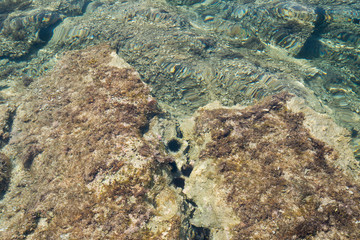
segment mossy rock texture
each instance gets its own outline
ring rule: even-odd
[[[149,88],[140,80],[139,74],[105,45],[82,50],[70,52],[64,55],[53,70],[47,75],[33,82],[21,101],[14,121],[11,141],[7,147],[14,154],[16,167],[12,184],[2,203],[1,226],[0,239],[157,239],[161,236],[174,239],[178,238],[180,221],[179,204],[181,198],[170,184],[171,179],[167,176],[167,162],[173,161],[165,156],[160,144],[149,136],[143,138],[143,132],[152,116],[159,112],[156,100],[151,97]],[[171,204],[165,210],[162,204]]]
[[[184,122],[183,127],[192,126],[187,135],[193,147],[193,152],[189,156],[193,163],[194,168],[189,178],[186,179],[184,191],[198,206],[191,221],[196,226],[210,229],[212,239],[360,239],[359,219],[360,215],[360,189],[351,175],[346,173],[340,165],[347,167],[353,163],[359,169],[358,165],[354,159],[346,164],[342,164],[343,156],[338,150],[346,152],[345,148],[337,149],[316,138],[304,124],[306,117],[305,113],[292,111],[287,105],[290,96],[286,94],[279,94],[253,106],[245,108],[226,108],[219,105],[210,105],[199,110],[190,122]],[[322,124],[318,124],[312,128],[319,128]],[[317,121],[321,122],[321,116]]]

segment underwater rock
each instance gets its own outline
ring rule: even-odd
[[[151,135],[143,136],[147,131],[149,120],[159,113],[156,100],[150,96],[150,90],[140,79],[139,74],[106,45],[66,53],[51,72],[32,83],[23,96],[14,121],[10,143],[3,150],[14,157],[14,172],[9,190],[1,203],[0,238],[5,239],[31,238],[36,239],[179,239],[181,218],[179,212],[182,198],[171,184],[171,179],[168,174],[171,158],[165,155],[165,148]]]
[[[193,170],[185,182],[184,194],[197,205],[191,222],[194,226],[210,230],[210,239],[348,239],[360,239],[360,204],[359,165],[355,160],[348,146],[349,138],[340,140],[342,133],[332,121],[296,101],[289,104],[289,94],[280,94],[246,108],[236,107],[226,108],[220,105],[212,104],[198,110],[192,119],[183,121],[182,128],[184,139],[188,141],[191,148],[188,154],[189,161],[193,164]],[[311,133],[315,131],[317,136],[323,136],[321,141]]]
[[[7,174],[4,182],[7,190],[0,203],[0,239],[30,238],[35,239],[236,239],[244,238],[285,239],[312,237],[316,239],[333,239],[347,236],[351,239],[359,238],[360,196],[359,183],[360,169],[348,146],[347,132],[338,126],[329,118],[307,107],[301,98],[293,98],[285,93],[276,95],[249,107],[225,107],[218,104],[211,104],[199,109],[189,118],[176,118],[163,110],[155,99],[151,96],[149,87],[140,80],[140,75],[127,63],[105,44],[83,50],[69,51],[62,56],[52,71],[31,83],[20,98],[10,133],[10,141],[1,151],[13,160],[11,182]]]
[[[18,12],[8,15],[3,24],[0,34],[0,43],[3,47],[0,50],[0,57],[7,57],[16,58],[28,54],[32,47],[36,44],[46,42],[51,39],[52,32],[52,28],[62,20],[62,17],[56,12],[41,9],[39,10],[34,10],[26,12]]]
[[[34,5],[41,8],[44,7],[49,9],[53,9],[55,11],[60,14],[63,14],[69,17],[83,14],[86,9],[86,5],[90,2],[89,1],[83,0],[59,0],[55,1],[41,0],[33,0],[33,5]]]
[[[11,58],[18,58],[26,55],[43,45],[51,39],[54,29],[64,18],[83,14],[86,9],[86,0],[74,0],[70,1],[66,0],[58,1],[44,1],[42,0],[26,1],[5,0],[5,1],[0,2],[0,44],[2,47],[0,50],[0,57]]]
[[[11,12],[16,9],[21,9],[26,7],[30,5],[33,2],[30,0],[2,0],[0,3],[0,14],[4,13],[8,13]]]
[[[317,14],[314,7],[303,4],[297,2],[277,1],[255,4],[244,4],[237,1],[220,1],[216,4],[207,1],[202,4],[195,5],[193,11],[195,11],[198,17],[190,17],[192,24],[205,29],[214,31],[219,34],[223,34],[233,39],[244,42],[250,37],[258,37],[265,43],[281,47],[294,57],[300,52],[307,40],[312,34],[317,18]],[[211,21],[207,21],[205,16],[212,16]]]

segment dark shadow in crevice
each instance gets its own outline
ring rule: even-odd
[[[23,165],[26,170],[30,170],[34,160],[42,151],[40,148],[35,145],[31,145],[27,147],[24,152],[22,158]]]
[[[86,1],[83,6],[81,10],[82,14],[81,15],[85,14],[87,10],[88,5],[93,1]]]
[[[12,129],[13,124],[17,109],[14,110],[10,112],[8,117],[6,121],[6,123],[3,129],[1,130],[5,133],[10,133]],[[4,147],[9,142],[10,138],[11,137],[3,137],[5,136],[9,136],[6,134],[4,134],[0,136],[0,148]],[[1,102],[1,98],[0,100]]]
[[[184,164],[181,168],[181,172],[184,176],[189,177],[193,169],[193,166],[189,164],[185,165]]]
[[[176,134],[177,138],[181,138],[179,139],[183,138],[183,135],[181,130],[179,126],[176,126]]]
[[[44,45],[49,41],[50,41],[53,35],[53,32],[56,27],[63,21],[59,20],[53,24],[43,28],[41,28],[38,35],[40,40],[44,42],[43,46]]]
[[[191,238],[189,239],[194,240],[209,240],[210,238],[210,230],[209,228],[201,227],[197,227],[193,225],[191,225],[192,228],[194,232],[194,236]]]
[[[185,183],[185,179],[180,177],[176,177],[178,178],[174,178],[172,181],[172,182],[176,187],[184,189]]]
[[[174,174],[178,173],[178,168],[176,164],[176,162],[170,162],[169,164],[171,168],[171,173]]]
[[[356,138],[357,137],[359,132],[355,129],[353,129],[355,128],[351,129],[351,138]]]
[[[10,58],[12,57],[5,57],[5,59],[9,59],[12,60],[17,63],[25,61],[30,61],[37,52],[41,49],[50,41],[53,36],[53,33],[54,29],[63,21],[60,19],[56,22],[46,27],[40,29],[38,33],[38,36],[39,42],[34,44],[30,49],[28,53],[20,57]]]
[[[294,57],[298,58],[309,59],[314,59],[320,57],[321,44],[319,40],[321,37],[321,35],[328,24],[326,20],[326,14],[324,9],[319,7],[317,7],[315,11],[317,15],[317,20],[316,20],[314,29],[310,37],[307,39],[299,53]]]
[[[25,230],[23,234],[25,237],[32,234],[37,228],[40,220],[41,218],[41,213],[39,212],[37,212],[32,214],[30,219],[29,219],[31,222],[31,227],[25,229]]]
[[[2,182],[0,182],[1,186],[0,187],[1,187],[0,196],[0,202],[3,199],[8,190],[10,182],[9,180],[2,180]]]
[[[139,128],[141,135],[142,135],[146,134],[149,130],[149,124],[147,121],[147,123]]]
[[[308,38],[304,44],[303,48],[300,51],[295,57],[298,58],[309,59],[307,60],[314,59],[320,57],[320,45],[319,36],[315,35],[312,35],[312,36]]]
[[[8,186],[8,184],[5,189],[6,190],[0,191],[0,201],[3,199],[6,193]]]
[[[168,149],[172,152],[177,152],[179,151],[181,147],[181,144],[177,139],[173,139],[169,141],[167,145]]]
[[[0,86],[0,91],[5,90],[3,89],[8,89],[10,87],[7,85],[3,85],[5,86]]]

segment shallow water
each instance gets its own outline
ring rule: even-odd
[[[107,42],[116,52],[139,72],[143,81],[150,86],[152,95],[158,100],[162,108],[172,116],[179,119],[190,116],[200,107],[217,100],[225,106],[242,105],[251,105],[267,96],[286,91],[304,99],[305,103],[317,112],[328,115],[338,124],[348,129],[355,158],[360,161],[360,58],[360,3],[356,0],[299,0],[295,1],[225,0],[144,0],[132,1],[98,0],[92,1],[0,0],[0,120],[6,123],[1,131],[0,147],[4,149],[12,136],[15,140],[19,132],[12,132],[12,126],[20,98],[28,92],[29,87],[53,68],[64,52]],[[171,152],[176,152],[185,146],[171,140],[166,144]],[[180,181],[183,189],[184,180],[174,164],[176,179]],[[202,235],[209,235],[209,229],[199,229],[197,234],[205,239]],[[179,128],[168,123],[174,129]]]
[[[51,67],[57,54],[70,49],[77,49],[103,42],[110,42],[119,53],[142,74],[143,80],[152,86],[154,95],[169,106],[175,114],[187,114],[211,101],[218,100],[227,105],[240,104],[248,104],[267,95],[286,90],[305,98],[311,106],[320,112],[325,112],[350,131],[353,138],[354,151],[357,157],[359,153],[358,133],[360,129],[359,122],[359,84],[360,4],[355,1],[223,1],[208,0],[204,1],[72,1],[59,4],[53,1],[0,1],[1,50],[0,55],[2,105],[18,91],[15,86],[19,82],[38,77]]]
[[[359,93],[360,89],[359,84],[360,4],[354,1],[181,1],[75,1],[58,4],[54,1],[7,1],[0,2],[1,51],[0,56],[2,104],[8,102],[20,90],[15,87],[20,82],[31,81],[42,74],[53,65],[55,56],[69,49],[78,49],[103,42],[110,42],[117,51],[123,57],[141,73],[144,81],[151,85],[154,96],[168,105],[174,114],[188,114],[209,102],[219,100],[225,105],[248,104],[265,96],[281,91],[286,90],[305,98],[314,109],[328,114],[350,131],[353,138],[354,151],[357,157],[359,153]]]

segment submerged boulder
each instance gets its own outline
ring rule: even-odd
[[[14,121],[11,140],[6,150],[15,156],[15,170],[9,190],[4,197],[2,207],[0,239],[21,239],[25,238],[40,239],[151,239],[155,238],[174,239],[178,238],[181,219],[179,212],[181,197],[170,184],[171,179],[167,175],[168,163],[172,160],[165,156],[160,144],[151,137],[143,137],[151,117],[159,112],[156,100],[150,96],[149,88],[140,80],[139,74],[106,46],[100,46],[81,51],[75,51],[65,54],[54,69],[47,75],[32,83],[30,88],[21,101]]]
[[[219,105],[210,105],[197,111],[193,119],[182,122],[185,136],[192,146],[188,156],[193,166],[193,171],[185,181],[184,192],[197,206],[191,221],[195,226],[210,229],[211,239],[359,239],[360,198],[360,188],[348,170],[351,168],[358,179],[359,167],[353,157],[347,158],[344,153],[352,155],[351,150],[343,146],[339,148],[335,143],[345,140],[338,135],[339,129],[330,123],[322,116],[308,109],[301,112],[294,112],[300,108],[294,103],[287,105],[289,95],[284,94],[275,96],[253,106],[245,108],[226,108]],[[323,142],[313,135],[309,128],[323,133]],[[305,127],[312,122],[313,126]]]

